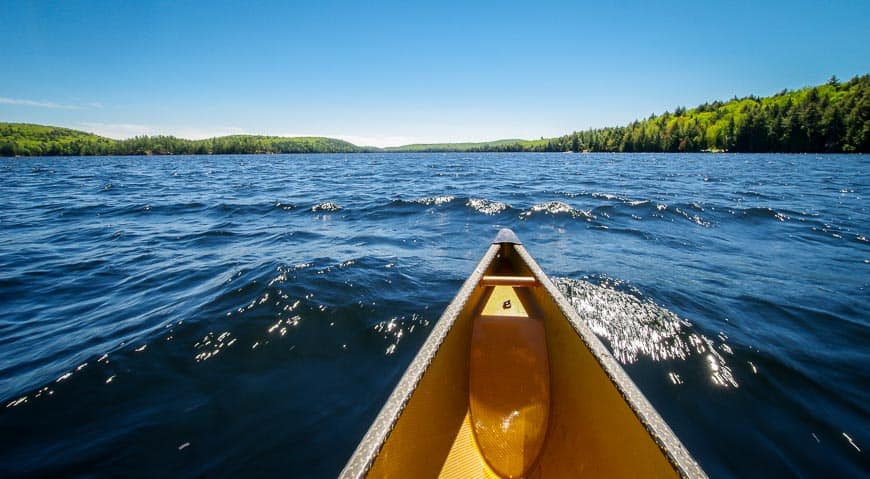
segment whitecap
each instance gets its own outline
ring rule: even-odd
[[[429,197],[419,198],[413,201],[416,203],[429,206],[437,206],[448,203],[452,202],[456,197],[448,195],[442,195],[444,196]]]
[[[314,212],[335,212],[340,210],[343,208],[339,204],[332,202],[324,202],[316,205],[312,206],[311,211]]]
[[[544,203],[537,204],[520,214],[521,218],[525,219],[535,214],[540,213],[552,215],[567,214],[574,218],[579,217],[590,219],[595,218],[590,211],[576,209],[565,203],[558,201],[552,201]]]
[[[493,215],[502,212],[508,208],[507,204],[501,202],[484,199],[476,199],[472,198],[467,201],[466,205],[479,212],[488,215]]]

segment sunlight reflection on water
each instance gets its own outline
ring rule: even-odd
[[[720,335],[718,343],[702,334],[692,331],[692,323],[649,300],[642,300],[630,294],[613,289],[604,285],[596,285],[586,281],[567,278],[554,278],[554,282],[590,328],[608,343],[616,359],[624,364],[631,364],[644,357],[653,361],[686,360],[693,356],[703,357],[711,379],[719,387],[740,387],[722,353],[731,354],[731,349],[725,341],[724,335]],[[669,378],[674,385],[683,384],[684,380],[676,372],[669,372]]]

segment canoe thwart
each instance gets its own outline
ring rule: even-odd
[[[538,280],[532,276],[519,276],[497,275],[484,275],[481,280],[481,285],[486,286],[502,286],[525,287],[535,287],[539,285]]]

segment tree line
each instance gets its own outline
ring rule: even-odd
[[[785,90],[771,97],[761,98],[751,96],[724,102],[705,103],[691,110],[682,108],[620,127],[592,129],[551,139],[538,148],[543,151],[662,152],[693,152],[708,151],[796,153],[800,152],[827,153],[870,152],[870,75],[863,75],[842,83],[833,77],[824,85],[793,91]]]
[[[181,139],[170,136],[139,136],[125,140],[115,140],[71,129],[29,124],[0,123],[0,156],[204,154],[335,153],[350,153],[374,151],[551,152],[700,152],[704,151],[759,152],[870,153],[870,75],[861,75],[842,83],[834,76],[826,84],[793,91],[784,90],[770,97],[760,98],[753,96],[703,104],[688,110],[682,107],[622,126],[584,130],[550,139],[530,140],[504,140],[484,143],[413,145],[382,150],[357,146],[342,140],[318,137],[282,137],[237,135],[198,140]]]
[[[115,140],[75,130],[39,125],[7,123],[0,123],[0,156],[78,156],[101,155],[150,155],[247,154],[316,153],[349,153],[371,151],[341,140],[318,137],[296,137],[292,138],[244,135],[237,135],[198,140],[189,140],[168,136],[138,136],[124,140]]]
[[[843,83],[833,76],[826,84],[794,91],[785,90],[764,99],[753,96],[703,104],[693,109],[678,107],[674,111],[631,122],[625,126],[591,129],[548,139],[508,142],[495,142],[470,145],[440,145],[429,150],[418,148],[414,151],[519,152],[525,151],[542,152],[712,152],[837,153],[870,152],[870,76],[862,75]]]

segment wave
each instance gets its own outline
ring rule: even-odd
[[[97,216],[123,217],[128,216],[135,216],[144,214],[172,216],[192,214],[203,214],[223,217],[228,216],[266,215],[274,211],[291,211],[298,208],[295,204],[278,201],[271,203],[236,203],[222,202],[210,204],[198,201],[189,202],[133,203],[122,204],[100,203],[77,205],[72,205],[65,203],[48,204],[44,207],[46,212],[68,218],[85,218]]]
[[[336,212],[342,210],[341,206],[334,202],[328,201],[313,205],[310,209],[311,212]]]
[[[640,198],[617,194],[592,192],[588,193],[562,193],[563,196],[586,197],[588,201],[568,202],[553,200],[534,203],[529,206],[521,206],[485,197],[450,195],[437,195],[408,199],[395,199],[382,202],[375,202],[349,209],[335,201],[301,204],[279,200],[269,202],[249,203],[222,202],[213,204],[197,201],[170,203],[141,203],[117,205],[102,203],[73,206],[62,203],[46,205],[44,214],[57,215],[68,221],[78,218],[110,217],[117,218],[151,215],[169,216],[186,215],[202,215],[225,221],[252,216],[257,217],[304,212],[319,214],[347,212],[349,221],[361,219],[372,220],[388,219],[393,216],[414,215],[436,211],[450,213],[470,213],[488,216],[499,216],[505,220],[513,217],[521,221],[533,218],[558,217],[577,219],[610,228],[626,226],[625,220],[646,220],[687,221],[704,228],[711,228],[737,221],[758,222],[772,220],[778,223],[798,222],[824,230],[832,229],[822,222],[818,213],[798,211],[767,206],[737,207],[693,201],[670,204],[647,198]],[[857,232],[846,231],[837,233],[864,242]]]
[[[582,218],[588,220],[594,219],[592,212],[575,208],[563,202],[557,201],[548,201],[550,202],[536,204],[520,213],[520,219],[527,219],[539,214],[548,215],[565,215],[574,218]]]
[[[726,222],[731,221],[733,216],[739,216],[747,218],[770,218],[780,221],[788,221],[792,216],[801,214],[787,211],[777,211],[770,208],[759,208],[735,209],[724,206],[695,201],[670,204],[662,202],[649,198],[639,198],[621,194],[594,192],[572,192],[558,191],[554,193],[567,198],[586,198],[600,202],[590,210],[593,219],[601,218],[613,219],[617,216],[624,215],[636,220],[642,220],[652,218],[670,220],[685,220],[702,227],[708,228],[716,226],[718,222]],[[551,209],[557,211],[563,207],[559,205]]]
[[[503,202],[485,198],[461,197],[450,195],[435,196],[416,198],[411,200],[401,199],[395,199],[386,204],[370,206],[359,211],[371,219],[373,217],[379,218],[391,215],[414,214],[424,213],[436,209],[445,211],[468,212],[485,215],[496,215],[508,212],[514,209],[508,204]]]
[[[708,228],[714,225],[713,223],[704,219],[698,214],[692,214],[678,207],[674,207],[672,210],[674,214],[679,216],[696,224],[700,226]]]
[[[505,211],[510,208],[510,206],[502,202],[478,198],[470,198],[465,204],[470,208],[480,213],[488,215],[494,215]]]
[[[750,207],[748,208],[743,208],[731,209],[730,211],[736,217],[749,220],[759,220],[772,219],[782,222],[790,220],[794,216],[803,216],[800,212],[780,211],[770,207]]]
[[[454,196],[446,195],[441,195],[443,196],[426,197],[415,199],[410,202],[414,203],[427,206],[438,206],[451,203],[456,199]]]
[[[553,201],[539,203],[523,209],[518,209],[505,202],[479,197],[458,197],[450,195],[426,197],[411,200],[394,200],[390,205],[397,207],[417,206],[436,207],[446,207],[458,210],[464,210],[485,215],[496,215],[508,213],[516,213],[520,219],[525,220],[537,215],[567,216],[573,218],[581,218],[585,220],[590,220],[595,218],[591,210],[586,210],[575,208],[563,202]]]
[[[623,215],[639,220],[650,218],[686,220],[706,228],[713,227],[719,222],[726,222],[735,217],[748,220],[771,219],[784,223],[795,218],[813,218],[817,215],[765,207],[733,208],[704,204],[698,201],[673,204],[661,203],[653,200],[606,193],[563,193],[563,196],[577,197],[584,196],[606,202],[587,209],[556,200],[537,203],[525,208],[517,208],[508,203],[483,197],[466,197],[450,195],[438,195],[409,199],[395,199],[386,203],[360,208],[355,212],[367,216],[381,216],[393,214],[413,214],[439,208],[457,211],[465,210],[488,216],[515,212],[522,221],[535,216],[565,216],[586,221],[613,219],[613,215]],[[289,211],[299,210],[299,205],[277,201],[271,205],[259,204],[237,204],[225,203],[209,206],[197,202],[175,205],[129,205],[114,210],[115,214],[161,213],[207,211],[234,214],[268,214],[270,210]],[[316,213],[329,213],[347,210],[335,201],[326,201],[308,206],[308,211]],[[101,206],[84,206],[78,214],[92,213]]]

